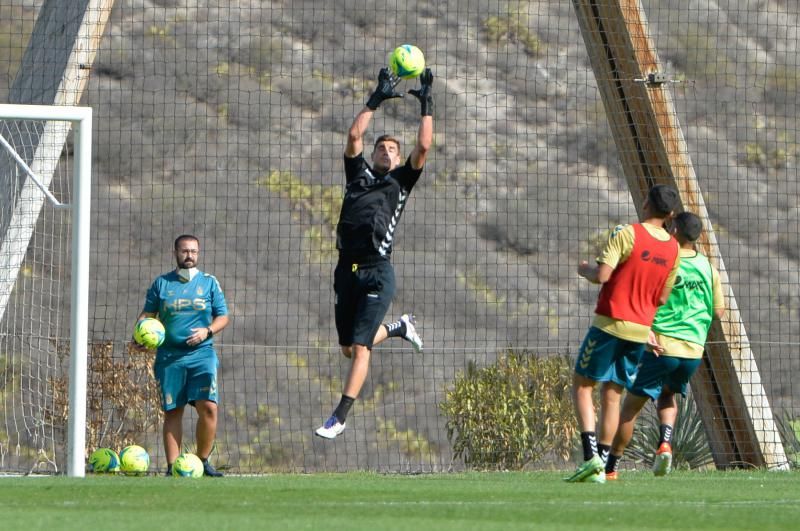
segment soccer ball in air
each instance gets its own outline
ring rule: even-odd
[[[165,336],[165,329],[162,323],[158,319],[148,317],[138,321],[135,326],[133,336],[134,340],[139,344],[147,348],[153,349],[158,347],[164,342]]]
[[[95,473],[112,473],[120,471],[120,459],[118,455],[114,450],[107,448],[98,448],[90,455],[88,463],[89,465],[89,471]]]
[[[199,457],[191,453],[181,453],[172,465],[172,476],[183,477],[198,478],[203,476],[204,472],[203,464]]]
[[[395,49],[391,54],[389,58],[389,66],[393,73],[399,77],[405,79],[409,79],[419,76],[423,71],[425,67],[425,59],[423,53],[418,47],[408,44],[403,44]]]
[[[122,450],[119,455],[120,463],[120,471],[128,475],[142,475],[146,473],[149,467],[150,459],[148,452],[140,446],[136,445],[129,445]]]

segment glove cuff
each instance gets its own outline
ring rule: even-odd
[[[366,106],[372,110],[376,110],[384,99],[381,94],[377,92],[372,93],[367,102],[366,101]]]
[[[433,116],[433,97],[427,97],[422,99],[421,100],[421,116]]]

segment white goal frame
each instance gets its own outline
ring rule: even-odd
[[[5,119],[57,121],[70,122],[73,132],[74,151],[71,202],[63,205],[50,193],[44,180],[34,173],[20,158],[16,161],[27,174],[29,182],[39,188],[45,198],[56,208],[67,208],[71,210],[72,230],[71,271],[69,400],[67,451],[67,476],[85,477],[86,412],[88,337],[88,303],[90,231],[92,118],[92,109],[88,107],[33,105],[0,104],[0,118]],[[13,278],[17,277],[24,253],[24,248],[18,257],[7,257]]]

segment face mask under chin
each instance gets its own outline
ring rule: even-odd
[[[198,272],[197,268],[193,267],[188,269],[184,268],[179,268],[177,272],[180,279],[186,282],[191,281]]]

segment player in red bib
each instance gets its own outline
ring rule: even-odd
[[[604,465],[619,422],[619,409],[623,390],[631,381],[649,336],[650,328],[658,307],[666,302],[675,280],[679,263],[677,242],[663,227],[681,204],[676,189],[663,185],[656,185],[649,192],[643,205],[644,219],[642,223],[615,227],[602,253],[593,266],[584,261],[578,266],[578,274],[593,283],[602,285],[595,310],[595,318],[582,343],[575,367],[573,382],[573,398],[581,433],[584,461],[566,482],[605,482]],[[602,383],[600,402],[600,434],[598,442],[592,393],[597,382]]]
[[[671,469],[672,456],[671,437],[679,413],[675,394],[679,393],[685,397],[689,381],[701,363],[707,335],[714,317],[721,319],[725,312],[725,302],[719,273],[706,257],[697,251],[695,244],[702,231],[702,220],[695,214],[684,212],[677,215],[671,223],[672,232],[680,244],[680,266],[679,273],[669,299],[656,313],[647,347],[639,363],[636,379],[629,388],[622,405],[620,422],[605,468],[607,480],[617,479],[619,461],[632,437],[637,417],[650,398],[655,403],[660,423],[660,436],[653,464],[653,473],[658,476],[666,475]]]

